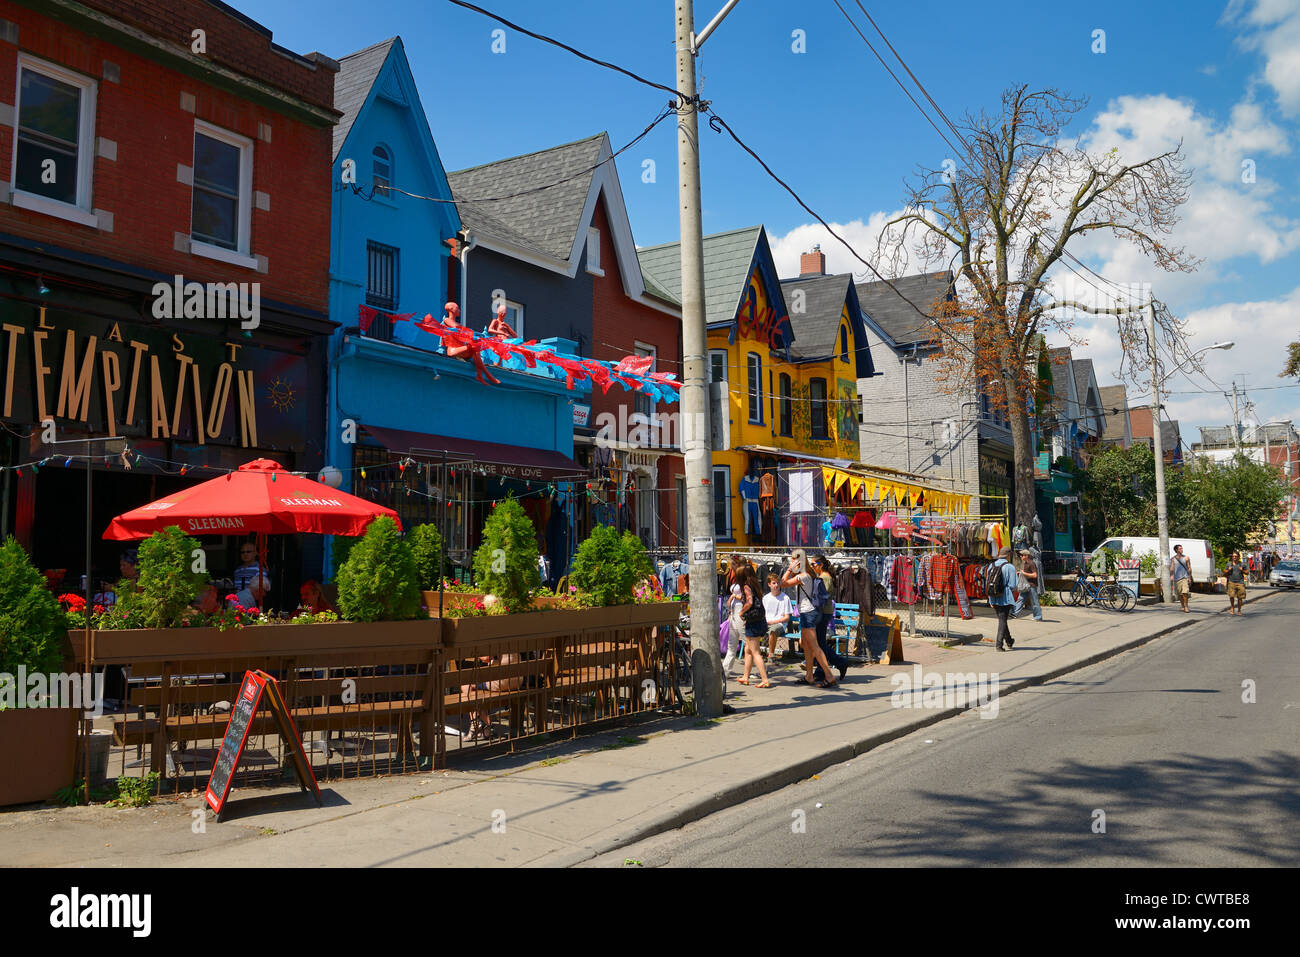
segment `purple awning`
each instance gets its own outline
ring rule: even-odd
[[[394,453],[436,462],[445,451],[449,461],[471,461],[485,469],[488,474],[504,478],[547,481],[577,478],[586,472],[571,458],[559,452],[491,442],[421,433],[366,424],[365,430],[379,443]]]

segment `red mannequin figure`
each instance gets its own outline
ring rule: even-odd
[[[505,319],[507,308],[502,302],[497,309],[496,316],[490,324],[487,331],[488,335],[503,339],[509,339],[518,338],[517,334]]]
[[[455,302],[447,302],[444,307],[446,314],[442,320],[442,324],[454,329],[462,328],[458,322],[460,310]],[[469,347],[462,345],[449,345],[446,349],[446,354],[450,357],[459,357],[469,351]]]

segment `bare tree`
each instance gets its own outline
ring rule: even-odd
[[[1057,299],[1051,271],[1073,257],[1069,247],[1090,234],[1103,233],[1134,244],[1162,270],[1192,271],[1199,261],[1167,242],[1191,181],[1180,147],[1139,162],[1126,162],[1115,149],[1097,156],[1061,136],[1064,127],[1087,103],[1049,89],[1035,92],[1024,86],[1004,91],[999,115],[968,114],[963,123],[965,156],[940,170],[920,169],[918,181],[909,184],[905,213],[885,225],[878,257],[897,273],[912,251],[928,266],[946,264],[955,269],[955,295],[935,313],[926,315],[953,371],[959,370],[966,386],[972,377],[994,402],[1008,409],[1013,441],[1015,476],[1014,522],[1029,522],[1034,514],[1033,456],[1026,401],[1038,385],[1037,365],[1042,338],[1054,331],[1069,335],[1077,311],[1114,314],[1131,372],[1147,366],[1148,341],[1138,308],[1147,303],[1144,295],[1125,296],[1112,289],[1112,298],[1099,304]],[[1162,338],[1172,346],[1183,341],[1180,321],[1162,309],[1160,316]]]

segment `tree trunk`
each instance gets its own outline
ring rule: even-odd
[[[1004,375],[1013,448],[1014,499],[1009,510],[1009,521],[1011,525],[1023,524],[1029,527],[1036,512],[1034,473],[1034,459],[1035,451],[1029,426],[1023,377],[1014,365]]]

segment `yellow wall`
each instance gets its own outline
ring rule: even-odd
[[[757,267],[753,269],[735,324],[735,344],[728,344],[730,329],[709,330],[709,351],[725,350],[727,358],[731,447],[759,445],[801,452],[820,457],[857,461],[859,457],[856,378],[856,344],[847,306],[842,310],[841,327],[848,330],[848,361],[840,359],[838,332],[832,357],[822,362],[786,363],[783,350],[772,352],[772,342],[777,313],[785,313],[779,303],[776,310]],[[738,544],[757,544],[745,535],[742,506],[736,487],[749,466],[750,453],[731,451],[713,453],[714,466],[729,466],[732,535]],[[816,378],[825,379],[827,391],[827,440],[811,438],[810,381]],[[747,357],[751,352],[759,355],[762,362],[762,424],[749,422]],[[791,376],[791,436],[780,435],[780,375]]]

